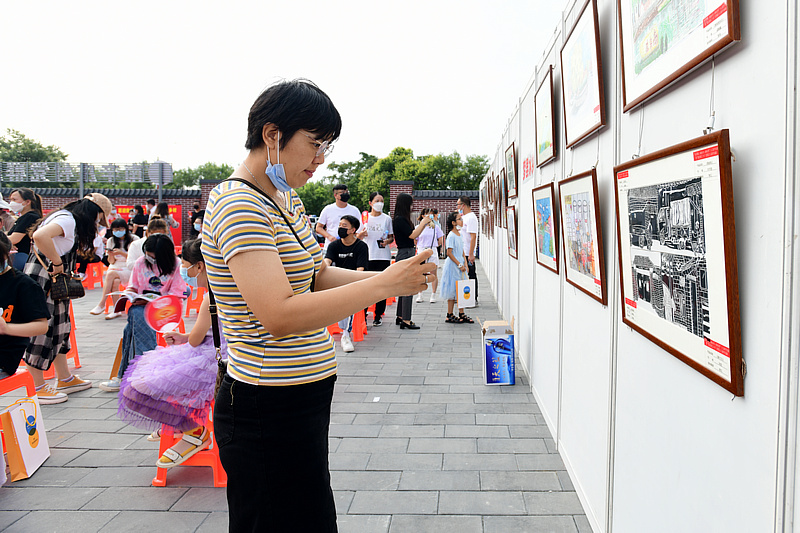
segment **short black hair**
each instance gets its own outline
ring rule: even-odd
[[[458,198],[458,199],[462,204],[468,206],[466,207],[470,207],[471,203],[470,204],[470,199],[468,196],[464,195],[463,195]]]
[[[353,228],[357,230],[360,227],[360,223],[358,219],[352,215],[347,214],[342,216],[340,220],[346,220],[351,226]]]
[[[143,252],[150,252],[154,254],[156,261],[155,267],[161,276],[172,274],[175,269],[176,258],[174,245],[171,239],[167,236],[163,234],[155,234],[148,237],[143,244]]]
[[[302,79],[283,81],[271,86],[262,92],[251,107],[248,118],[248,129],[245,148],[249,150],[258,149],[264,145],[262,134],[264,125],[272,123],[281,131],[280,148],[285,147],[297,131],[302,129],[314,134],[318,140],[334,141],[340,136],[342,123],[339,113],[328,96],[312,82]]]
[[[146,203],[150,205],[156,205],[156,200],[151,198],[152,199],[148,199]]]
[[[342,190],[348,190],[348,189],[347,185],[343,184],[338,184],[333,187],[333,191]]]

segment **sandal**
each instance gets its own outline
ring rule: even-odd
[[[148,441],[155,442],[160,442],[162,435],[160,428],[153,431],[147,438]],[[174,438],[179,438],[182,436],[182,432],[176,430],[173,434]]]
[[[208,448],[211,444],[211,439],[207,428],[204,427],[200,437],[184,434],[180,441],[171,448],[165,450],[163,454],[156,463],[156,466],[160,468],[170,468],[179,465],[201,450]],[[181,449],[184,442],[191,445],[181,453],[176,448]]]
[[[460,317],[462,323],[468,323],[473,324],[474,320],[472,319],[464,313],[459,313],[459,319]]]
[[[453,314],[449,312],[446,316],[446,318],[445,322],[448,323],[452,323],[456,324],[463,323],[463,321],[461,317],[457,317]]]

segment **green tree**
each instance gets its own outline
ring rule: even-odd
[[[164,187],[171,189],[180,189],[198,186],[200,181],[204,179],[210,179],[223,180],[229,177],[234,171],[233,167],[227,164],[216,165],[218,164],[209,162],[194,168],[181,169],[173,172],[173,181]]]
[[[28,138],[20,132],[14,129],[8,128],[5,136],[0,137],[0,161],[7,162],[50,162],[65,161],[68,155],[63,152],[55,145],[45,146],[35,140]]]
[[[333,196],[332,191],[334,183],[330,178],[323,178],[322,180],[310,182],[295,190],[305,206],[306,212],[310,215],[318,215],[322,212],[323,207],[333,202]]]

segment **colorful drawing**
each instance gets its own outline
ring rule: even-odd
[[[536,223],[538,250],[539,253],[551,258],[555,258],[555,240],[553,236],[552,202],[550,198],[536,200],[535,210],[536,214]]]
[[[634,45],[634,67],[636,74],[640,74],[648,65],[667,52],[670,47],[675,46],[695,30],[702,29],[703,15],[705,11],[705,0],[631,0],[631,14]]]
[[[594,244],[592,222],[594,218],[591,212],[592,200],[592,192],[580,192],[565,197],[564,205],[565,209],[563,218],[564,222],[565,246],[570,268],[593,278],[597,277],[596,272],[594,253]]]

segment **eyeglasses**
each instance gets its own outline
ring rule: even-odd
[[[329,141],[323,141],[321,142],[315,139],[309,134],[304,133],[302,134],[311,139],[316,148],[316,156],[321,156],[327,157],[333,151],[334,147]]]

